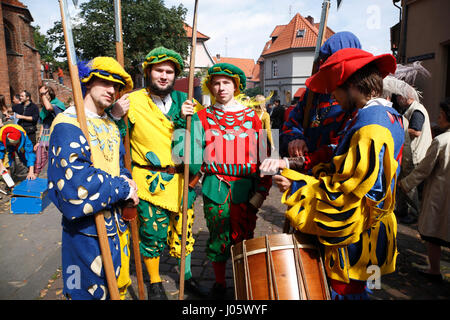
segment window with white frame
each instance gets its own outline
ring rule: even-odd
[[[273,77],[277,77],[279,74],[278,69],[277,60],[272,60],[272,75]]]

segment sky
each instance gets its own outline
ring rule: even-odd
[[[275,26],[289,23],[296,13],[300,13],[304,17],[311,15],[316,23],[320,22],[320,18],[323,0],[198,0],[197,30],[211,38],[205,43],[212,56],[219,54],[223,57],[248,58],[256,60],[258,59]],[[336,0],[331,0],[331,5],[328,17],[327,24],[334,32],[345,31],[353,32],[360,40],[363,49],[374,54],[390,53],[390,28],[399,21],[399,9],[393,6],[392,1],[380,0],[343,0],[338,11]],[[33,25],[38,25],[43,33],[53,26],[54,21],[60,20],[59,0],[21,0],[28,8],[34,20]],[[195,0],[165,0],[164,4],[168,7],[181,4],[187,8],[186,23],[192,25]],[[69,0],[71,11],[76,13],[71,0]],[[79,4],[89,0],[78,0]]]

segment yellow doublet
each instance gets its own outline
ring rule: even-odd
[[[94,167],[102,170],[114,176],[120,176],[120,133],[115,123],[108,118],[92,117],[87,117],[87,125],[89,134],[91,153]],[[59,114],[52,123],[51,132],[53,131],[54,126],[60,123],[69,123],[79,128],[79,124],[75,113],[71,113],[72,109],[68,109],[67,112]],[[80,135],[80,143],[82,139],[86,139]],[[78,142],[70,142],[75,144]]]
[[[395,190],[391,190],[391,182],[395,177],[398,164],[394,157],[394,143],[388,129],[377,125],[368,125],[358,130],[351,139],[350,146],[347,152],[332,159],[335,170],[329,165],[319,165],[314,168],[315,177],[305,175],[289,169],[283,170],[282,175],[293,181],[303,181],[307,184],[291,194],[289,189],[283,194],[282,202],[288,205],[287,216],[294,228],[302,232],[317,235],[319,241],[325,246],[325,266],[328,276],[336,280],[347,282],[351,279],[362,280],[367,280],[370,275],[366,272],[369,265],[378,265],[382,274],[394,272],[397,253],[395,242],[397,227],[396,220],[393,212],[395,201]],[[377,180],[380,167],[382,165],[386,190],[384,197],[377,202],[366,196]],[[387,240],[386,258],[381,264],[377,261],[376,246],[381,224],[385,226],[385,232]],[[347,246],[361,240],[362,250],[356,262],[350,264]],[[378,157],[383,146],[385,150],[381,164]],[[358,155],[370,155],[371,151],[377,156],[373,157]],[[383,202],[382,208],[377,207]]]
[[[128,114],[129,121],[134,125],[130,133],[131,154],[133,162],[143,166],[147,166],[151,164],[146,157],[147,153],[152,152],[156,154],[159,159],[161,167],[172,166],[176,166],[172,159],[172,136],[174,129],[173,125],[160,110],[153,101],[145,89],[141,89],[130,94],[129,98],[130,102],[130,108]],[[161,178],[161,173],[157,171],[154,175],[147,169],[136,166],[132,168],[132,175],[138,186],[138,197],[158,206],[173,212],[178,212],[180,207],[183,188],[183,178],[182,174],[174,174],[172,179],[168,182]],[[154,179],[158,179],[158,183],[154,192],[150,192],[149,187]]]

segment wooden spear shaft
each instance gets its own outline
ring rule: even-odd
[[[326,38],[325,36],[327,25],[327,21],[330,4],[330,0],[324,0],[322,7],[321,22],[320,20],[319,31],[318,36],[316,44],[314,60],[312,70],[312,76],[318,71],[319,67],[319,60],[318,62],[320,48]],[[316,94],[309,90],[307,98],[306,107],[304,111],[303,126],[304,130],[306,130],[309,124],[309,114],[312,107],[313,99]]]
[[[145,291],[144,286],[142,266],[139,245],[139,238],[137,220],[135,217],[133,220],[129,221],[131,232],[137,280],[138,284],[139,300],[145,300]],[[124,67],[124,56],[122,32],[121,13],[121,0],[114,0],[115,10],[116,34],[116,56],[119,63]],[[132,173],[131,163],[130,146],[130,141],[128,125],[128,118],[126,113],[123,118],[126,128],[126,134],[124,140],[125,155],[124,158],[125,167]],[[127,209],[134,212],[130,215],[124,214],[126,216],[130,216],[137,217],[137,208],[134,206],[127,206],[122,209],[124,213]]]
[[[183,301],[184,297],[185,265],[186,257],[185,258],[186,248],[187,226],[188,194],[189,190],[189,170],[191,147],[190,141],[191,123],[191,117],[189,114],[186,119],[185,143],[184,148],[185,152],[184,159],[184,184],[183,195],[182,218],[182,234],[181,247],[180,270],[179,299]],[[188,100],[192,101],[193,98],[194,86],[195,59],[197,36],[197,14],[198,0],[195,1],[192,31],[192,37],[189,72],[188,93]]]
[[[324,0],[322,6],[322,10],[321,19],[320,23],[318,36],[316,44],[314,60],[311,74],[314,75],[318,71],[319,67],[319,62],[318,60],[320,48],[323,44],[326,37],[324,35],[326,31],[328,14],[330,5],[330,0]],[[303,123],[302,125],[305,132],[309,125],[309,116],[312,106],[315,95],[313,91],[309,90],[304,111],[303,118]],[[290,222],[286,217],[283,229],[283,233],[290,233]]]
[[[67,23],[66,19],[67,9],[67,0],[59,0],[64,35],[67,54],[68,63],[72,86],[78,122],[83,133],[88,142],[89,146],[91,147],[88,131],[80,82],[76,62],[75,53],[73,49],[73,41],[71,27]],[[104,214],[102,210],[94,215],[103,265],[111,300],[119,300],[120,298],[110,249],[105,225]],[[91,160],[93,163],[93,157],[91,154]]]

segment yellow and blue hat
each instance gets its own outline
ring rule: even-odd
[[[82,62],[78,63],[79,76],[82,86],[91,80],[93,76],[113,82],[118,83],[122,86],[121,90],[125,91],[125,92],[133,90],[133,82],[130,76],[119,63],[118,61],[111,57],[97,57],[87,62],[88,63]]]

